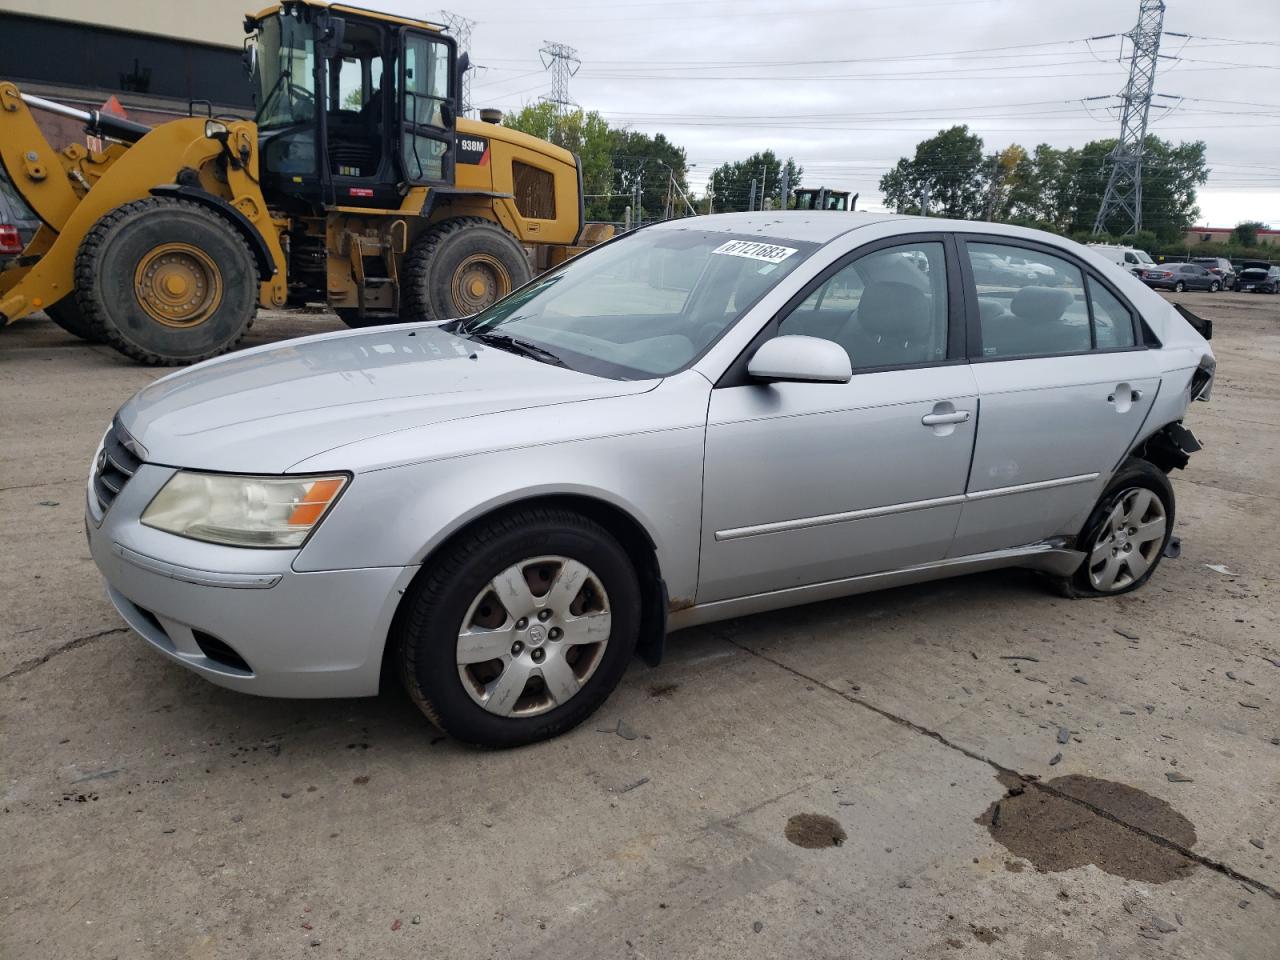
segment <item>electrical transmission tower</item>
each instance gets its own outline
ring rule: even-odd
[[[1141,0],[1137,26],[1127,34],[1133,46],[1128,81],[1123,93],[1120,136],[1117,144],[1109,156],[1110,171],[1106,187],[1093,228],[1094,235],[1102,233],[1108,220],[1117,215],[1122,215],[1126,226],[1123,234],[1136,233],[1142,228],[1142,167],[1145,139],[1154,86],[1165,5],[1164,0]]]
[[[539,51],[544,68],[550,72],[552,87],[550,95],[539,98],[555,106],[556,126],[558,132],[562,118],[567,109],[578,105],[570,98],[568,87],[569,79],[577,73],[581,66],[581,61],[575,48],[562,43],[544,41],[544,45]]]
[[[470,52],[471,46],[471,31],[477,22],[452,12],[442,10],[439,15],[447,31],[456,39],[459,52]],[[472,67],[463,74],[461,95],[462,111],[464,115],[471,115],[473,108],[471,93],[471,78],[476,68]]]

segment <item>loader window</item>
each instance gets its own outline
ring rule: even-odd
[[[412,182],[426,182],[446,179],[444,162],[449,140],[441,135],[447,132],[445,108],[449,100],[450,47],[426,34],[409,34],[405,39],[403,73],[403,122],[402,157],[407,179]]]
[[[292,17],[276,16],[262,21],[257,41],[258,54],[257,87],[255,96],[258,107],[256,120],[261,130],[274,129],[315,121],[314,48],[310,28]]]

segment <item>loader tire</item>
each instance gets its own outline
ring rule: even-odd
[[[70,294],[54,304],[45,307],[45,312],[53,322],[67,332],[90,343],[103,343],[102,338],[96,333],[76,301],[74,294]]]
[[[222,354],[238,344],[252,324],[258,301],[259,279],[255,262],[244,238],[223,218],[203,206],[179,199],[155,197],[124,204],[101,218],[82,240],[75,264],[76,301],[95,335],[127,356],[149,365],[184,365]]]
[[[532,268],[521,244],[497,223],[478,217],[459,217],[436,224],[418,238],[405,255],[403,264],[400,319],[404,321],[437,321],[468,316],[481,311],[532,279]]]

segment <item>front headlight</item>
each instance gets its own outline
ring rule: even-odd
[[[213,543],[240,547],[283,548],[300,546],[323,517],[348,482],[348,476],[251,477],[181,471],[174,474],[146,508],[141,519],[143,524],[182,536]]]

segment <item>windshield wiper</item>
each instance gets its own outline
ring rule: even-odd
[[[479,332],[466,334],[469,338],[506,351],[558,366],[567,367],[566,362],[556,354],[536,344],[504,334],[493,332]]]

